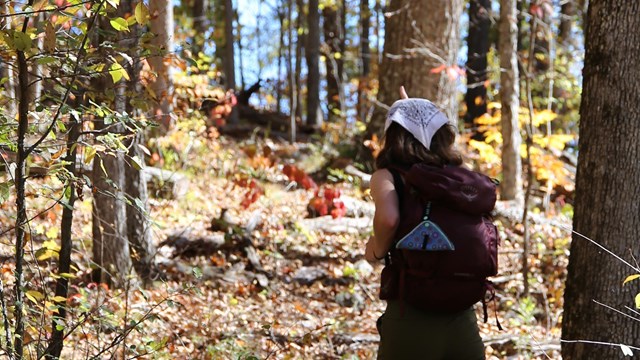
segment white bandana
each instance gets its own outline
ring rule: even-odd
[[[397,100],[389,109],[385,123],[384,130],[386,131],[393,121],[398,123],[408,131],[428,149],[430,149],[431,140],[437,130],[449,122],[447,118],[430,100],[416,98],[405,99]]]

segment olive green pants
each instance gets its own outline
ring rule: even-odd
[[[405,359],[418,360],[476,360],[485,359],[483,342],[479,334],[476,315],[472,308],[453,314],[430,313],[418,310],[405,304],[402,310],[399,301],[389,301],[385,312],[379,322],[379,329],[381,336],[377,360],[401,360]]]

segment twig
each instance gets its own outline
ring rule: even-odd
[[[10,326],[8,318],[7,310],[6,305],[4,299],[4,286],[1,276],[0,279],[0,306],[2,314],[6,343],[7,343],[7,349],[12,349],[12,344]],[[9,359],[13,359],[13,354],[11,351],[7,351]]]
[[[618,313],[622,315],[632,319],[636,321],[640,321],[640,318],[636,318],[632,316],[622,312],[621,311],[610,306],[599,302],[594,299],[592,299],[593,302],[608,309]]]

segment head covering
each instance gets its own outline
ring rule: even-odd
[[[392,122],[396,122],[408,131],[428,149],[430,149],[431,141],[436,131],[444,125],[448,123],[448,118],[429,100],[418,98],[405,99],[397,100],[389,109],[385,123],[384,130],[386,131]]]

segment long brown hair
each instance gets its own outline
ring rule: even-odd
[[[379,169],[391,167],[407,168],[416,163],[425,163],[436,166],[443,166],[447,165],[458,166],[462,164],[462,156],[460,152],[456,150],[454,146],[456,134],[456,128],[449,122],[436,131],[431,141],[430,149],[428,149],[409,132],[403,127],[397,123],[393,122],[386,131],[383,139],[383,147],[376,159],[376,167]]]

